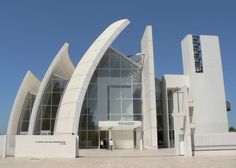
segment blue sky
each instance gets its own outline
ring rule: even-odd
[[[236,41],[236,1],[232,0],[219,1],[215,0],[177,0],[179,1],[169,0],[162,1],[156,0],[83,0],[42,0],[38,1],[26,0],[0,0],[0,74],[1,78],[0,89],[0,133],[6,130],[8,119],[14,99],[20,84],[27,70],[31,70],[41,80],[53,58],[62,45],[67,41],[70,45],[69,52],[74,64],[77,64],[83,54],[91,44],[104,29],[114,21],[124,18],[127,18],[132,22],[119,37],[112,46],[116,48],[127,55],[136,53],[140,51],[140,40],[146,25],[153,25],[156,73],[159,77],[166,73],[178,74],[182,74],[182,63],[180,42],[186,34],[200,34],[219,35],[220,39],[226,94],[227,99],[231,101],[232,107],[232,111],[228,113],[229,125],[236,127],[236,79],[235,75],[236,69],[236,59],[235,55]]]

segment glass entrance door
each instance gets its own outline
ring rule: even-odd
[[[108,149],[109,145],[109,131],[100,131],[100,138],[98,139],[100,139],[99,143],[100,145],[100,149]]]

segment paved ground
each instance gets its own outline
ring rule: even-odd
[[[152,151],[139,151],[131,150],[127,151],[119,150],[113,152],[102,150],[81,150],[80,153],[81,157],[74,159],[46,159],[24,158],[10,158],[0,159],[0,168],[173,168],[232,168],[236,168],[236,155],[226,156],[207,156],[183,157],[174,155],[174,151],[169,150],[164,150],[160,152]]]

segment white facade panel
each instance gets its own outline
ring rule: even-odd
[[[133,149],[134,147],[134,131],[120,131],[116,130],[114,131],[115,130],[111,131],[111,137],[113,141],[114,145],[114,149]]]
[[[195,134],[194,137],[194,142],[195,148],[205,147],[216,146],[235,146],[235,150],[236,148],[236,133],[232,133],[234,132],[230,133],[226,133],[204,134]]]
[[[215,133],[213,134],[195,134],[194,137],[194,144],[193,152],[194,150],[194,155],[218,155],[216,156],[223,155],[227,155],[236,154],[236,133]]]
[[[0,158],[3,157],[5,157],[6,151],[6,135],[0,135]]]
[[[27,135],[29,136],[21,135],[17,135],[16,138],[16,145],[15,156],[18,157],[24,157],[45,158],[74,158],[76,157],[77,143],[77,137],[75,136],[70,135],[66,136],[67,135],[59,136],[48,136],[38,135],[40,136],[34,135]]]
[[[164,75],[165,82],[166,88],[180,88],[186,86],[188,88],[190,87],[189,78],[187,75],[174,75],[176,74],[171,75],[167,74],[169,75]]]

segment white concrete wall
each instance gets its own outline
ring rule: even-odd
[[[185,86],[173,92],[173,113],[175,138],[174,137],[176,152],[177,155],[181,155],[192,156],[191,132],[190,125],[189,110],[188,101],[189,101],[187,89],[189,89]]]
[[[22,135],[17,135],[16,137],[16,141],[15,156],[18,157],[25,157],[46,158],[75,158],[76,156],[76,146],[77,148],[76,141],[76,136],[68,135],[53,136],[29,135],[26,136]]]
[[[164,74],[165,84],[167,89],[178,88],[184,87],[185,86],[189,88],[190,84],[189,83],[189,77],[186,75],[182,75],[170,74],[166,74],[165,76]]]
[[[157,130],[156,111],[156,107],[155,82],[154,61],[153,45],[152,32],[152,28],[151,26],[147,26],[143,35],[141,42],[141,51],[145,54],[143,63],[142,80],[142,94],[143,102],[142,106],[143,120],[143,129],[144,133],[143,136],[144,144],[144,148],[151,149],[156,149],[158,148],[157,141]]]
[[[218,146],[223,145],[221,146],[227,145],[231,146],[229,145],[235,146],[235,150],[236,148],[236,133],[221,133],[217,134],[195,134],[194,137],[194,143],[195,147],[206,146]]]
[[[189,78],[187,75],[165,74],[163,78],[163,85],[162,92],[164,117],[164,138],[166,146],[166,147],[170,147],[169,127],[169,119],[168,110],[169,112],[168,105],[168,96],[167,94],[168,90],[176,90],[177,88],[181,89],[179,88],[185,87],[189,88],[190,87]],[[177,110],[178,112],[178,104],[174,104],[174,110]],[[184,110],[180,109],[182,110],[181,112]]]
[[[192,35],[187,35],[181,43],[182,45],[182,55],[184,71],[184,74],[189,76],[190,84],[190,92],[193,98],[194,104],[194,111],[196,126],[195,133],[224,133],[228,132],[228,125],[226,107],[226,101],[225,96],[223,75],[222,68],[219,40],[217,36],[200,36],[201,47],[202,53],[203,69],[203,73],[195,73],[194,57],[193,52]]]
[[[112,129],[111,133],[111,137],[113,140],[114,144],[114,148],[117,149],[133,149],[134,147],[134,133],[133,129],[132,131],[124,130],[126,131],[119,131],[117,130],[113,131]]]
[[[193,143],[194,147],[193,150],[195,155],[215,155],[215,154],[219,155],[232,154],[236,154],[236,133],[220,133],[216,134],[195,134]]]
[[[0,135],[0,158],[3,157],[5,157],[6,141],[6,135]]]

